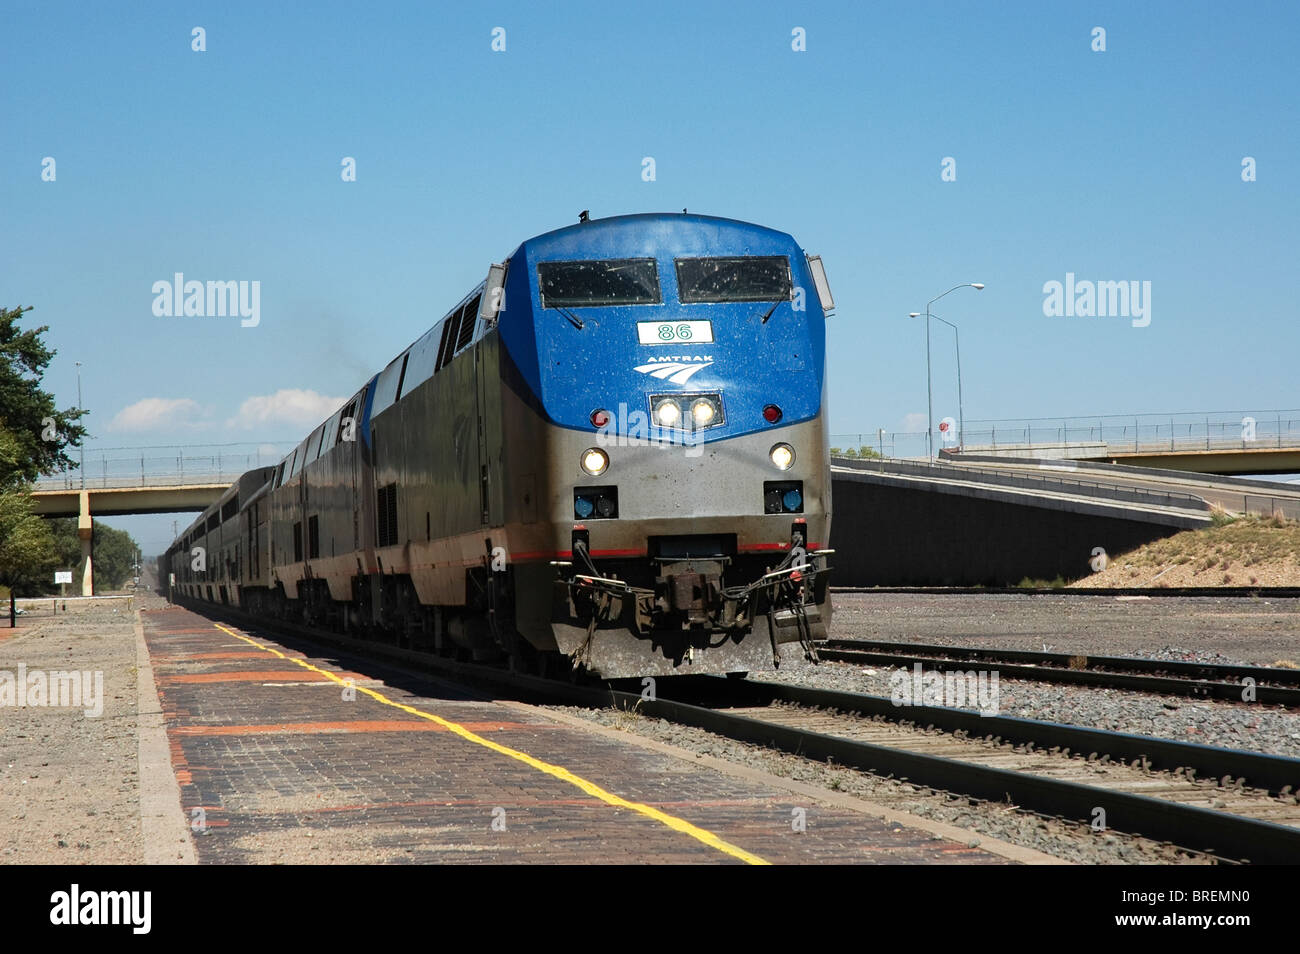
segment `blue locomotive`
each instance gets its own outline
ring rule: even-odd
[[[582,222],[526,240],[479,285],[319,426],[279,465],[247,473],[175,541],[164,558],[185,598],[240,606],[250,614],[294,619],[421,649],[487,658],[508,655],[517,666],[552,672],[557,664],[583,668],[606,678],[691,672],[744,672],[811,658],[828,625],[830,485],[826,423],[825,316],[834,307],[821,263],[785,233],[738,221],[687,213],[629,215]]]

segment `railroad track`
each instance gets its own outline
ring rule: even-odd
[[[1114,829],[1232,861],[1295,863],[1300,860],[1300,760],[1264,754],[1013,717],[983,716],[968,710],[921,706],[899,707],[880,697],[764,682],[718,684],[721,680],[694,679],[667,701],[667,717],[736,739],[911,782],[919,786],[1017,806],[1039,814],[1090,823],[1098,831]],[[640,704],[646,715],[660,715],[652,705]]]
[[[984,716],[968,710],[920,706],[896,707],[886,698],[766,682],[701,676],[659,679],[654,699],[618,687],[566,683],[374,642],[366,642],[295,624],[256,620],[230,608],[219,613],[204,605],[203,613],[279,637],[285,642],[335,646],[357,657],[390,661],[498,690],[504,687],[529,701],[600,708],[614,706],[705,730],[736,740],[909,782],[914,785],[1017,807],[1037,814],[1090,824],[1098,833],[1113,829],[1234,862],[1296,863],[1300,858],[1300,760],[1014,717]]]
[[[820,645],[819,654],[823,660],[866,665],[911,667],[917,665],[934,672],[967,671],[972,663],[995,666],[1000,678],[1103,687],[1268,705],[1300,707],[1300,671],[1280,668],[1152,660],[1140,658],[994,649],[979,649],[942,645],[831,639]]]

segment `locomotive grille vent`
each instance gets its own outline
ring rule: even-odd
[[[377,490],[376,524],[377,544],[380,548],[397,544],[397,486],[395,482]]]

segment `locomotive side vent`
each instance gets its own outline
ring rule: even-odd
[[[395,482],[377,489],[376,524],[377,545],[381,547],[395,545],[397,541],[397,486]]]

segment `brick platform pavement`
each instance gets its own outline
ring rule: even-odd
[[[738,777],[614,737],[612,733],[548,719],[543,711],[485,701],[435,683],[394,675],[385,682],[340,668],[325,655],[307,657],[262,635],[219,626],[189,611],[174,607],[141,614],[183,805],[201,863],[357,863],[398,862],[589,863],[1006,863],[1006,857],[801,795],[758,778]],[[794,830],[801,813],[805,830]]]

